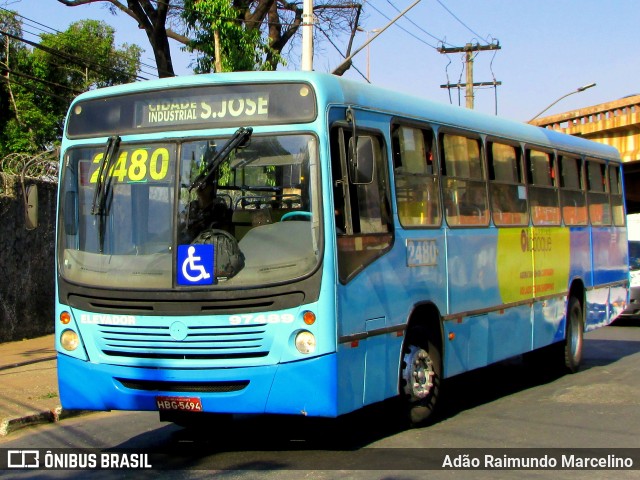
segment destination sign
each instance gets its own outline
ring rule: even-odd
[[[244,95],[218,95],[195,98],[191,97],[170,99],[159,102],[155,101],[149,102],[136,102],[136,112],[140,117],[136,122],[139,126],[143,127],[178,124],[195,124],[203,122],[213,122],[217,121],[224,122],[226,118],[235,119],[246,119],[249,124],[256,121],[263,122],[269,118],[269,92],[257,92]]]
[[[292,83],[216,84],[159,89],[92,98],[75,103],[71,107],[65,135],[70,138],[84,138],[131,134],[149,131],[157,132],[162,131],[207,129],[212,128],[305,123],[315,121],[317,114],[316,98],[313,88],[308,84],[300,82]]]

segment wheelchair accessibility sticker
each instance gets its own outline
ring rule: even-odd
[[[197,245],[178,245],[178,254],[177,283],[180,285],[210,285],[214,283],[214,250],[213,245],[201,244]]]

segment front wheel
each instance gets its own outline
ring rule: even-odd
[[[584,325],[583,312],[580,301],[574,297],[570,297],[568,305],[566,321],[566,337],[563,343],[564,365],[566,371],[573,373],[578,371],[582,358]]]
[[[441,389],[442,369],[441,354],[435,345],[422,335],[422,329],[416,329],[408,335],[403,348],[403,354],[401,370],[401,392],[408,418],[412,425],[419,425],[433,419]]]

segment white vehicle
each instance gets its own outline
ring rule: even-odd
[[[629,250],[630,280],[630,297],[628,307],[620,316],[625,318],[634,317],[640,318],[640,214],[629,214],[627,218]]]

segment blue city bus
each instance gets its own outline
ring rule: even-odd
[[[416,98],[326,74],[307,72],[247,72],[170,78],[100,89],[81,94],[70,106],[62,143],[56,254],[56,342],[60,396],[65,409],[159,411],[161,420],[196,424],[208,414],[278,414],[335,417],[393,397],[415,425],[432,418],[444,379],[537,349],[560,370],[575,372],[580,365],[584,332],[609,324],[626,307],[629,289],[628,252],[620,155],[611,147],[532,126]]]

